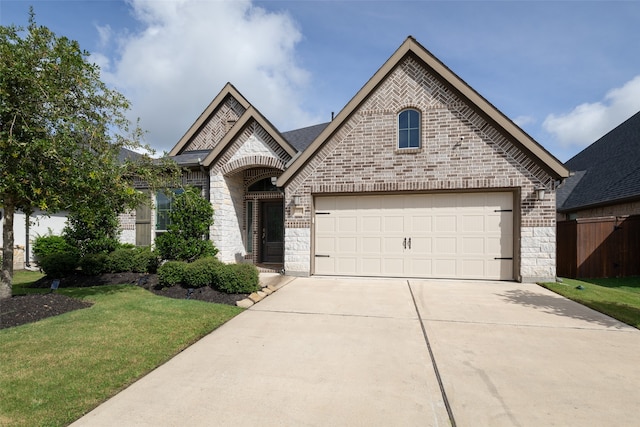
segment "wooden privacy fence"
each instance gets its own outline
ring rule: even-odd
[[[557,275],[561,277],[574,278],[594,278],[640,276],[640,215],[621,217],[588,218],[557,222]]]

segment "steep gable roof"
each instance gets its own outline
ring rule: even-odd
[[[210,103],[186,132],[169,153],[169,156],[176,156],[181,154],[196,133],[205,125],[215,112],[223,103],[225,99],[229,96],[233,97],[245,110],[249,108],[250,104],[231,83],[227,83],[215,98]]]
[[[318,136],[305,151],[298,156],[278,180],[277,185],[282,186],[286,185],[323,145],[357,109],[407,55],[411,55],[418,60],[428,69],[471,105],[475,106],[479,114],[503,133],[538,164],[552,176],[559,179],[569,176],[568,170],[552,155],[455,74],[414,39],[410,36],[348,103],[335,118]]]
[[[296,156],[297,152],[295,148],[288,143],[280,133],[259,111],[252,106],[249,106],[243,115],[237,121],[230,130],[224,137],[207,156],[202,163],[204,167],[209,167],[224,151],[243,131],[246,126],[253,122],[255,122],[265,130],[290,157]]]
[[[557,200],[558,211],[569,211],[587,207],[612,203],[640,197],[640,112],[638,112],[568,161],[565,166],[575,172],[559,189],[559,196]]]
[[[169,153],[169,157],[172,157],[182,165],[198,165],[209,167],[230,144],[237,138],[247,125],[254,122],[263,128],[291,158],[298,152],[263,115],[245,99],[232,84],[227,83],[220,92],[200,115]],[[242,106],[244,112],[214,148],[209,150],[185,151],[190,142],[214,115],[228,97],[231,97]]]

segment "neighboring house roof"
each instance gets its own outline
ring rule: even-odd
[[[126,161],[127,160],[134,160],[142,156],[141,154],[125,148],[120,148],[120,150],[118,156],[118,161],[122,163]]]
[[[475,107],[478,113],[506,136],[532,159],[552,176],[558,179],[568,177],[569,172],[564,165],[461,79],[421,45],[412,37],[408,37],[400,47],[347,104],[333,121],[329,123],[303,153],[298,156],[278,180],[277,185],[281,187],[287,184],[297,173],[347,120],[407,55],[411,55],[419,61],[427,68],[431,70],[432,74],[440,79],[470,105]]]
[[[185,151],[178,155],[170,157],[180,166],[187,167],[201,166],[203,159],[205,159],[212,150],[195,150],[193,151]]]
[[[565,166],[575,173],[558,188],[557,205],[557,210],[563,212],[601,205],[611,204],[637,198],[640,198],[640,111],[566,162]]]

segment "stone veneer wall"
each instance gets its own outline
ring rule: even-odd
[[[244,258],[245,250],[241,233],[242,225],[243,199],[244,192],[242,174],[237,174],[227,177],[218,174],[211,177],[211,201],[214,211],[214,222],[211,228],[211,238],[218,249],[218,258],[224,262],[239,262]]]
[[[214,210],[214,223],[211,229],[211,238],[219,251],[218,258],[225,262],[243,262],[248,252],[246,246],[245,235],[245,203],[247,187],[254,182],[268,176],[276,176],[282,173],[285,163],[291,159],[286,151],[256,122],[251,122],[243,131],[236,140],[225,150],[211,170],[210,188],[211,200]],[[268,194],[265,198],[272,198]]]
[[[555,240],[549,236],[555,228],[555,185],[552,178],[473,109],[464,103],[444,84],[432,76],[413,58],[407,57],[336,132],[290,182],[286,189],[285,206],[291,206],[293,196],[300,196],[305,212],[294,214],[290,208],[286,210],[286,236],[285,269],[288,274],[308,274],[312,271],[311,258],[312,197],[324,194],[384,192],[425,192],[486,189],[514,190],[520,194],[520,205],[514,207],[514,220],[522,236],[514,258],[515,278],[527,281],[536,278],[553,278],[555,274]],[[421,129],[422,145],[419,149],[397,150],[397,114],[407,107],[421,110]],[[547,197],[541,201],[535,200],[535,188],[542,185],[547,188]]]

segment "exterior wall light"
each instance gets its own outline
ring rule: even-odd
[[[543,187],[539,187],[535,189],[535,192],[536,200],[544,200],[545,196],[545,191],[547,190]]]

